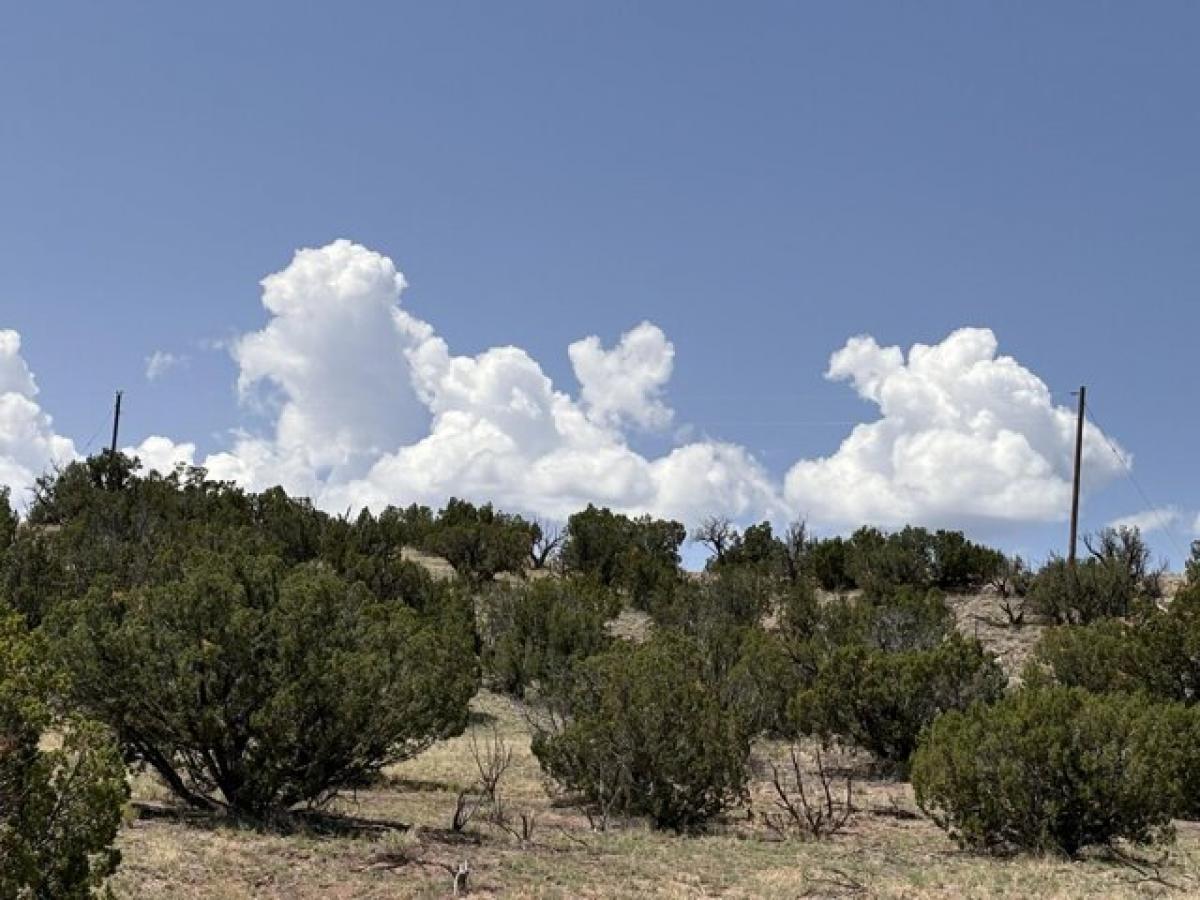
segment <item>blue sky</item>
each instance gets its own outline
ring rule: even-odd
[[[412,4],[26,4],[5,8],[0,34],[0,328],[14,329],[40,389],[36,402],[80,451],[96,449],[115,387],[126,389],[128,441],[156,434],[197,443],[199,457],[231,447],[230,428],[270,433],[273,407],[239,399],[230,345],[266,326],[259,279],[287,268],[295,251],[346,237],[395,261],[409,283],[401,304],[464,356],[511,344],[524,349],[560,390],[579,393],[566,346],[593,334],[608,348],[642,320],[654,322],[675,348],[665,400],[674,411],[671,428],[622,432],[631,449],[652,460],[684,442],[717,439],[745,447],[780,484],[795,461],[833,455],[851,427],[880,413],[850,386],[824,378],[830,357],[853,335],[868,333],[882,346],[938,343],[963,325],[991,328],[1000,346],[1070,405],[1069,390],[1086,382],[1101,424],[1135,459],[1136,478],[1153,504],[1179,507],[1173,534],[1153,535],[1163,554],[1190,540],[1200,501],[1192,461],[1200,427],[1179,403],[1194,382],[1200,272],[1200,9],[1190,4],[450,3]],[[980,523],[972,513],[963,522],[1038,556],[1062,542],[1060,522]],[[1089,529],[1148,506],[1127,479],[1115,475],[1084,504]],[[146,358],[158,350],[188,358],[152,382],[145,377]]]

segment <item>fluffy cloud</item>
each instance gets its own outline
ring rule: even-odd
[[[882,347],[871,337],[855,337],[831,357],[827,378],[848,383],[880,412],[876,420],[856,426],[831,457],[796,462],[780,485],[744,447],[712,440],[685,443],[654,459],[631,448],[628,431],[666,428],[674,417],[665,397],[675,350],[658,326],[643,321],[607,348],[597,336],[585,337],[566,348],[579,388],[577,396],[556,386],[537,361],[519,347],[493,347],[475,355],[456,355],[434,329],[401,306],[406,281],[389,258],[345,240],[298,252],[288,267],[262,280],[265,326],[230,342],[241,401],[269,424],[262,431],[233,431],[229,447],[202,460],[212,476],[258,490],[278,483],[332,511],[415,501],[437,506],[453,494],[559,520],[590,502],[680,519],[690,524],[716,512],[743,521],[804,516],[824,528],[874,524],[958,525],[1062,519],[1069,502],[1074,412],[1055,405],[1044,383],[1010,357],[998,355],[995,336],[985,329],[961,329],[934,346]],[[37,390],[13,332],[0,332],[0,482],[24,488],[49,464],[74,457],[72,442],[54,434],[49,418],[33,402]],[[196,460],[196,446],[155,435],[129,451],[163,473]],[[1119,470],[1099,431],[1088,425],[1084,484],[1094,490]]]
[[[35,400],[38,390],[32,374],[20,352],[21,340],[16,331],[0,330],[0,485],[10,489],[17,504],[22,505],[35,478],[53,466],[65,464],[77,456],[72,440],[55,433],[51,417],[42,410]]]
[[[1169,528],[1181,519],[1182,513],[1178,508],[1171,506],[1149,509],[1115,519],[1109,523],[1109,527],[1118,528],[1136,528],[1145,533],[1163,530]]]
[[[590,418],[602,425],[615,426],[628,422],[644,428],[662,428],[670,424],[673,414],[661,398],[673,368],[674,348],[659,328],[649,322],[644,322],[622,336],[617,346],[610,350],[604,350],[598,337],[592,336],[569,345],[568,354],[581,388],[581,398]]]
[[[278,482],[332,510],[417,501],[439,505],[452,495],[493,501],[504,507],[560,519],[590,501],[633,513],[648,512],[691,519],[712,511],[747,517],[780,513],[777,490],[761,467],[743,449],[710,441],[679,447],[661,459],[649,460],[628,447],[624,427],[662,428],[672,420],[662,395],[673,366],[674,349],[658,327],[642,322],[608,350],[595,335],[572,344],[567,351],[582,390],[578,399],[557,388],[535,360],[518,347],[495,347],[473,356],[456,356],[431,327],[400,306],[405,280],[388,258],[347,241],[298,252],[289,267],[263,280],[263,302],[270,316],[264,328],[238,339],[233,348],[243,400],[275,418],[271,435],[237,434],[232,447],[203,461],[213,475],[258,488]],[[162,445],[159,455],[169,461],[176,458]]]
[[[1047,385],[1011,357],[997,355],[997,341],[991,330],[964,327],[933,346],[915,344],[906,356],[899,347],[881,347],[869,336],[854,337],[831,357],[826,378],[849,382],[861,398],[879,407],[880,419],[856,426],[831,457],[797,462],[785,478],[785,496],[790,506],[818,521],[848,524],[867,522],[896,526],[905,522],[960,525],[974,521],[1049,521],[1060,519],[1069,505],[1075,422],[1074,411],[1054,404]],[[1121,470],[1097,428],[1088,423],[1084,444],[1084,479],[1088,489],[1098,488]]]
[[[191,466],[195,465],[196,447],[194,443],[177,443],[165,436],[150,436],[137,446],[121,448],[126,455],[138,457],[144,468],[164,474],[170,474],[178,465]]]
[[[243,336],[232,349],[239,367],[238,388],[242,397],[276,413],[274,433],[268,446],[245,440],[233,452],[258,469],[263,466],[290,475],[328,470],[323,479],[341,480],[361,474],[377,456],[425,433],[429,418],[412,385],[406,352],[430,336],[431,328],[401,309],[398,301],[406,282],[389,259],[342,239],[323,248],[298,251],[289,267],[262,280],[263,304],[272,317],[262,330]],[[251,481],[259,485],[265,472],[255,471]]]

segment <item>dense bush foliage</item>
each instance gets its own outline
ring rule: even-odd
[[[828,591],[841,592],[853,589],[856,585],[850,572],[849,559],[849,542],[839,536],[827,539],[813,541],[807,553],[807,567],[812,577],[821,588]]]
[[[478,507],[468,502],[452,498],[433,523],[421,544],[422,548],[445,558],[460,576],[475,583],[489,581],[502,572],[518,574],[524,571],[533,546],[539,535],[538,527],[518,516],[497,512],[489,503]]]
[[[849,645],[864,646],[871,650],[892,651],[933,649],[954,632],[954,618],[942,594],[937,590],[923,591],[902,588],[890,597],[876,598],[866,595],[855,598],[839,597],[821,603],[809,587],[799,586],[783,594],[779,606],[779,632],[794,646],[810,644],[810,652],[820,656],[840,647]]]
[[[1052,558],[1038,573],[1029,592],[1028,605],[1031,610],[1043,618],[1062,624],[1086,624],[1102,618],[1128,615],[1133,609],[1137,595],[1135,587],[1122,566],[1094,559],[1082,560],[1073,569],[1063,558]]]
[[[1148,605],[1134,620],[1103,619],[1087,625],[1057,627],[1046,631],[1035,648],[1034,659],[1055,682],[1096,692],[1118,691],[1141,692],[1159,699],[1195,703],[1200,701],[1200,589],[1189,587],[1180,591],[1164,610]]]
[[[787,705],[802,676],[788,654],[788,649],[775,631],[766,629],[762,623],[781,597],[789,597],[804,588],[781,583],[755,566],[722,567],[706,578],[681,582],[673,592],[660,599],[653,611],[656,627],[676,630],[691,637],[702,657],[705,678],[719,690],[728,708],[737,710],[754,732],[778,733],[785,726]]]
[[[1149,552],[1137,529],[1106,529],[1087,540],[1089,556],[1072,567],[1062,558],[1052,558],[1038,573],[1029,592],[1028,607],[1042,617],[1061,624],[1085,624],[1107,617],[1123,617],[1139,612],[1144,604],[1161,596],[1160,573],[1149,566]]]
[[[0,607],[0,897],[62,899],[93,897],[120,859],[113,847],[127,793],[124,763],[110,734],[93,723],[74,718],[56,719],[52,712],[64,684],[49,664],[49,651],[39,636],[26,634],[19,616]],[[42,740],[52,724],[61,737],[56,749],[48,749]]]
[[[650,611],[657,624],[667,627],[679,627],[694,631],[715,626],[737,625],[744,626],[761,624],[765,615],[770,611],[777,592],[781,589],[778,583],[752,568],[724,569],[718,574],[699,579],[680,580],[670,591],[663,591],[657,595]]]
[[[964,591],[976,589],[990,580],[1004,563],[1003,554],[967,540],[962,533],[942,530],[932,533],[923,528],[908,527],[888,535],[872,528],[861,528],[848,541],[846,564],[847,574],[856,586],[868,593],[883,596],[905,587],[918,589],[934,587],[947,591]]]
[[[782,573],[786,551],[784,543],[774,535],[771,522],[766,521],[748,526],[740,535],[735,531],[729,547],[721,554],[713,559],[710,568],[715,571],[734,568],[754,568],[765,574]]]
[[[275,489],[257,495],[206,480],[200,470],[142,477],[128,458],[104,454],[41,481],[30,515],[7,557],[5,587],[31,620],[43,622],[73,683],[72,701],[83,713],[112,727],[128,757],[153,768],[176,794],[199,807],[219,807],[260,819],[298,803],[319,804],[343,788],[463,727],[477,678],[471,602],[454,584],[439,584],[400,558],[395,517],[334,519]],[[30,562],[49,561],[48,572]]]
[[[0,487],[0,556],[6,553],[16,537],[19,521],[16,511],[11,506],[11,495],[9,487]]]
[[[362,583],[351,584],[317,562],[288,567],[272,557],[194,554],[177,582],[118,591],[98,582],[60,622],[62,654],[74,677],[76,701],[87,713],[111,725],[130,755],[153,768],[180,797],[200,807],[223,806],[241,815],[260,819],[299,803],[319,804],[337,792],[465,727],[468,702],[476,687],[469,621],[449,608],[441,616],[423,618],[404,604],[377,599]]]
[[[993,580],[1006,564],[1004,554],[968,540],[961,532],[908,527],[890,534],[865,526],[848,538],[815,539],[809,535],[803,522],[793,523],[782,537],[776,537],[769,522],[752,525],[740,534],[727,519],[711,518],[704,521],[692,537],[713,551],[708,566],[710,572],[749,567],[794,583],[805,577],[826,590],[838,592],[858,588],[872,595],[884,596],[902,588],[921,590],[934,587],[947,591],[972,591]]]
[[[604,586],[625,592],[634,608],[649,609],[660,595],[673,589],[680,576],[680,548],[686,537],[685,527],[678,522],[654,519],[648,516],[633,519],[610,510],[590,505],[569,518],[559,560],[565,571],[591,578]]]
[[[673,631],[661,631],[641,646],[622,645],[585,663],[558,698],[565,724],[536,735],[532,749],[545,769],[568,790],[577,792],[605,812],[648,816],[657,827],[685,831],[696,830],[742,797],[749,775],[749,736],[737,711],[724,704],[719,687],[706,677],[704,655],[693,639]]]
[[[1192,542],[1190,549],[1190,554],[1188,559],[1185,563],[1185,573],[1186,582],[1189,587],[1200,587],[1200,540]]]
[[[619,600],[613,592],[588,579],[570,576],[562,579],[540,579],[527,584],[498,586],[485,596],[482,606],[482,659],[486,678],[496,690],[522,697],[529,687],[539,682],[552,683],[565,679],[579,662],[608,648],[612,640],[605,625],[619,610]]]
[[[719,565],[743,564],[746,557],[770,560],[772,567],[787,572],[813,580],[822,589],[838,593],[858,588],[874,596],[885,596],[902,588],[921,590],[935,587],[945,591],[964,592],[974,590],[993,580],[1006,563],[1003,553],[970,541],[961,532],[908,527],[891,534],[865,526],[847,538],[838,537],[819,539],[809,537],[801,522],[792,526],[782,540],[771,537],[769,524],[748,529],[744,538],[725,537],[730,549],[724,553]],[[741,550],[742,543],[754,553]]]
[[[944,712],[968,708],[974,702],[990,702],[1001,697],[1007,680],[996,662],[977,642],[955,635],[932,648],[895,651],[874,650],[858,644],[837,648],[821,666],[811,686],[797,694],[793,711],[799,729],[826,738],[837,737],[868,750],[885,767],[903,770],[915,749],[921,732]]]
[[[913,758],[912,779],[919,805],[964,847],[994,852],[1028,851],[1061,853],[1072,857],[1088,846],[1107,846],[1118,840],[1144,845],[1171,838],[1171,819],[1186,803],[1188,772],[1198,763],[1196,714],[1181,707],[1162,707],[1130,695],[1094,695],[1080,689],[1043,687],[1023,689],[991,706],[977,705],[966,711],[949,713],[935,722]]]
[[[755,731],[791,738],[803,732],[851,742],[873,753],[885,768],[903,768],[921,730],[944,709],[961,708],[978,699],[992,699],[1003,691],[1004,679],[998,665],[974,642],[963,639],[955,632],[953,617],[940,592],[903,589],[888,597],[818,598],[810,581],[776,591],[776,626],[769,630],[747,624],[736,630],[730,622],[722,629],[683,624],[698,639],[725,691]],[[700,621],[712,623],[718,617],[706,612]]]

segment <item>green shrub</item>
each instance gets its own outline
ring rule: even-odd
[[[523,573],[537,533],[533,524],[515,515],[497,512],[490,503],[477,507],[466,501],[451,498],[437,518],[423,541],[422,548],[445,558],[461,577],[476,584],[490,581],[500,572]]]
[[[922,591],[902,587],[886,598],[876,599],[865,597],[855,605],[862,622],[862,637],[867,644],[878,649],[892,652],[931,649],[940,645],[945,638],[955,632],[954,617],[941,592],[935,589]]]
[[[1200,586],[1200,540],[1191,542],[1189,558],[1185,563],[1185,570],[1186,582],[1189,587],[1195,587]]]
[[[1084,688],[1097,693],[1114,691],[1141,692],[1157,699],[1195,704],[1200,701],[1200,592],[1187,588],[1179,592],[1164,611],[1150,605],[1133,620],[1102,619],[1087,625],[1061,626],[1047,630],[1035,647],[1033,658],[1057,684]]]
[[[112,736],[96,724],[77,719],[55,720],[52,713],[62,687],[61,678],[48,666],[48,651],[41,639],[25,633],[18,615],[0,611],[0,897],[69,900],[94,896],[119,863],[119,853],[112,849],[128,794],[125,769]],[[42,739],[51,724],[63,736],[57,749],[45,749]]]
[[[828,539],[816,540],[809,547],[806,559],[806,566],[809,573],[821,588],[828,591],[840,592],[849,590],[855,587],[855,581],[849,570],[849,545],[841,536]]]
[[[72,580],[69,571],[63,564],[61,555],[55,551],[54,536],[43,534],[33,528],[21,527],[16,530],[14,538],[0,563],[0,601],[6,601],[11,608],[22,614],[30,628],[36,628],[64,593],[64,586]]]
[[[1122,526],[1117,528],[1107,527],[1092,535],[1086,535],[1083,540],[1091,558],[1107,563],[1111,563],[1124,570],[1138,595],[1155,600],[1162,596],[1161,574],[1165,570],[1151,566],[1151,552],[1137,527]]]
[[[649,611],[657,624],[664,627],[676,627],[695,633],[714,625],[750,626],[760,624],[771,608],[779,584],[768,575],[755,567],[723,567],[700,579],[677,581],[670,590],[658,593]]]
[[[939,591],[920,592],[904,589],[889,597],[880,598],[839,596],[820,601],[810,582],[789,587],[779,598],[776,641],[795,669],[788,678],[774,677],[793,690],[784,708],[790,707],[798,687],[813,687],[819,674],[838,652],[851,653],[919,651],[937,648],[955,632],[953,616]],[[797,729],[794,715],[780,711],[779,720],[791,724],[781,732],[794,737]],[[764,692],[773,696],[776,690]]]
[[[849,540],[849,557],[847,567],[856,585],[869,595],[883,597],[901,588],[923,590],[933,586],[932,554],[929,546],[928,533],[921,529],[910,528],[888,535],[875,528],[863,527],[854,533]]]
[[[465,727],[468,701],[477,686],[469,610],[449,596],[437,610],[420,616],[404,603],[380,600],[361,583],[349,584],[321,562],[288,567],[274,557],[195,553],[182,565],[183,577],[172,583],[119,591],[100,580],[78,603],[61,608],[54,621],[66,665],[72,670],[76,701],[89,714],[113,727],[129,756],[153,768],[179,797],[201,808],[221,807],[260,821],[297,804],[320,804],[339,791]]]
[[[672,590],[679,579],[680,547],[688,534],[680,522],[654,519],[646,515],[635,519],[590,505],[569,518],[559,558],[565,571],[589,577],[608,587],[624,591],[635,608],[649,610],[661,594]]]
[[[704,654],[693,639],[673,632],[659,631],[643,646],[622,645],[583,664],[557,701],[566,724],[560,729],[536,734],[532,749],[546,771],[568,790],[578,793],[604,812],[648,816],[657,827],[683,831],[697,830],[743,796],[748,779],[749,738],[742,716],[724,704],[719,686],[706,677]]]
[[[854,644],[838,647],[821,664],[812,685],[798,693],[792,708],[797,729],[827,739],[837,737],[867,750],[888,769],[903,770],[916,746],[920,733],[945,711],[965,708],[977,701],[989,702],[1003,695],[1006,679],[997,662],[975,641],[953,635],[932,648],[891,652]]]
[[[1104,619],[1088,625],[1055,627],[1047,630],[1034,648],[1033,659],[1044,666],[1055,683],[1082,688],[1094,693],[1147,691],[1152,694],[1173,693],[1177,685],[1172,684],[1170,668],[1161,668],[1143,637],[1132,625],[1116,619]]]
[[[938,530],[930,539],[933,584],[941,590],[959,592],[976,590],[1000,573],[1006,562],[1005,555],[996,550],[970,541],[961,532],[955,531]]]
[[[938,590],[920,591],[904,588],[887,597],[837,597],[821,603],[810,590],[800,586],[782,595],[779,614],[779,630],[791,643],[812,642],[817,650],[826,652],[845,645],[861,645],[869,648],[890,651],[929,649],[935,647],[955,631],[953,614]]]
[[[69,465],[58,474],[40,479],[26,526],[20,527],[14,553],[23,559],[10,568],[8,589],[16,604],[40,621],[60,604],[73,602],[102,579],[119,589],[174,582],[181,576],[181,565],[194,547],[218,553],[271,555],[290,565],[319,558],[331,530],[343,527],[306,501],[289,498],[279,487],[254,495],[226,483],[207,481],[203,469],[180,470],[166,477],[153,473],[141,476],[135,459],[108,453]]]
[[[553,682],[566,678],[579,662],[608,648],[612,641],[605,624],[620,610],[616,595],[591,580],[580,578],[559,579],[541,579],[527,584],[497,586],[482,602],[482,659],[485,675],[495,689],[520,697],[533,684]]]
[[[656,627],[676,630],[692,638],[704,661],[704,678],[718,686],[730,709],[739,710],[753,732],[778,732],[786,718],[787,705],[802,676],[788,654],[788,649],[778,633],[766,631],[763,624],[779,593],[786,597],[812,592],[800,586],[783,585],[758,565],[722,566],[699,581],[684,581],[657,603],[653,611]]]
[[[1054,852],[1073,857],[1088,846],[1108,846],[1118,840],[1147,845],[1171,838],[1171,818],[1185,803],[1187,772],[1195,767],[1195,714],[1178,707],[1160,707],[1130,695],[1094,695],[1079,689],[1059,687],[1026,688],[991,706],[977,705],[968,710],[944,714],[930,729],[913,759],[912,780],[918,804],[963,847],[992,852]]]
[[[803,645],[798,654],[777,631],[756,627],[744,628],[729,634],[730,647],[726,654],[728,661],[722,674],[720,688],[726,707],[737,710],[752,735],[765,734],[777,737],[790,737],[795,733],[789,706],[797,693],[806,686],[813,668],[803,654],[808,645]]]
[[[903,588],[921,591],[933,587],[946,591],[965,591],[976,590],[994,577],[1004,563],[1004,556],[1000,552],[971,541],[961,532],[941,530],[932,533],[924,528],[910,526],[888,535],[874,528],[861,528],[843,545],[832,544],[824,552],[828,556],[837,551],[845,552],[842,564],[845,579],[872,595],[884,596]],[[830,581],[842,580],[843,576],[839,573],[825,576]]]
[[[1090,555],[1072,567],[1061,558],[1054,557],[1037,573],[1029,592],[1028,605],[1032,611],[1059,624],[1085,624],[1107,617],[1124,617],[1141,613],[1148,602],[1161,598],[1160,572],[1149,567],[1149,552],[1137,529],[1106,529],[1085,539]]]
[[[1100,560],[1092,558],[1078,562],[1074,569],[1062,558],[1052,558],[1035,576],[1028,598],[1028,608],[1037,614],[1058,624],[1086,624],[1102,618],[1128,616],[1134,609],[1138,594],[1137,587],[1123,565],[1111,560]]]
[[[6,486],[0,486],[0,559],[8,549],[15,538],[19,522],[18,517],[11,504],[11,496],[10,489]]]
[[[713,570],[744,568],[754,568],[764,575],[773,575],[780,576],[784,573],[787,550],[783,542],[776,537],[769,520],[747,527],[741,535],[734,534],[730,547],[712,565]]]

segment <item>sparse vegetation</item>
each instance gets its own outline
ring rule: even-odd
[[[22,641],[38,642],[56,669],[53,745],[38,749],[48,765],[107,760],[110,785],[123,790],[124,751],[140,802],[176,819],[173,834],[193,841],[179,800],[198,810],[196,822],[249,824],[267,842],[265,825],[344,830],[348,847],[381,829],[393,837],[370,845],[362,870],[414,874],[416,884],[522,887],[525,876],[496,865],[536,866],[541,853],[688,853],[676,832],[719,846],[728,870],[753,874],[756,838],[800,837],[791,850],[808,861],[792,893],[876,889],[881,875],[812,857],[808,842],[857,842],[861,829],[937,841],[935,827],[916,817],[904,778],[911,770],[922,807],[963,846],[988,853],[1047,850],[1077,858],[1087,847],[1166,842],[1179,818],[1200,808],[1200,766],[1193,766],[1200,629],[1194,585],[1160,605],[1161,582],[1137,533],[1101,532],[1075,572],[1054,560],[1038,574],[954,531],[860,529],[849,538],[814,538],[800,522],[777,534],[769,521],[739,529],[728,519],[711,519],[693,536],[714,552],[706,573],[680,570],[681,524],[588,507],[562,529],[454,499],[440,513],[419,505],[333,518],[277,489],[251,494],[184,468],[168,477],[143,474],[132,459],[103,453],[42,480],[24,522],[0,495],[0,590]],[[115,866],[98,827],[83,826],[97,843],[79,884],[99,888]],[[1042,639],[1017,695],[1005,688],[1040,635]],[[1056,730],[1045,725],[1068,694],[1080,711]],[[795,863],[763,849],[763,864],[791,870]],[[125,830],[117,845],[140,846],[138,830]],[[568,857],[566,870],[600,892]],[[997,784],[998,808],[987,806],[989,780]],[[139,884],[136,867],[113,884]],[[999,756],[1011,744],[1015,775]],[[1008,625],[985,615],[999,603]],[[1004,645],[1004,671],[988,648]],[[1122,803],[1107,819],[1097,810]]]
[[[831,770],[822,751],[818,748],[815,752],[812,772],[807,772],[797,747],[791,746],[788,755],[789,765],[782,769],[773,762],[771,782],[775,793],[775,805],[781,812],[766,817],[768,826],[783,835],[796,834],[809,839],[818,840],[832,837],[842,831],[849,823],[855,812],[853,776],[847,775],[839,781]]]

